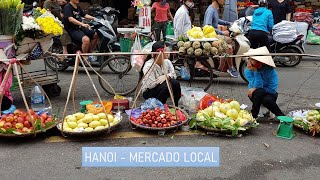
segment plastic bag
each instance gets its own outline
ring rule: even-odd
[[[146,111],[148,109],[152,110],[153,109],[157,108],[157,107],[161,109],[162,110],[164,110],[164,106],[158,99],[154,98],[150,98],[146,100],[141,106],[142,111]]]
[[[183,66],[184,67],[181,67],[180,71],[180,75],[183,80],[190,80],[191,77],[189,69]]]
[[[312,31],[315,35],[320,36],[320,24],[313,24],[312,29]]]
[[[146,58],[146,56],[144,55],[132,55],[131,58],[131,63],[132,67],[135,67],[139,72],[141,71],[141,67],[142,67]],[[134,53],[138,53],[142,52],[142,48],[141,47],[139,35],[136,35],[135,40],[132,47],[131,52]]]
[[[104,111],[103,107],[102,107],[100,102],[94,102],[91,104],[86,105],[87,113],[97,114],[101,113],[104,113]],[[112,104],[113,105],[111,101],[104,101],[102,102],[105,109],[107,113],[110,113],[112,108]]]
[[[309,29],[308,34],[306,41],[308,44],[320,44],[320,36],[318,36],[315,34],[310,30]]]
[[[295,14],[294,12],[293,20],[299,22],[307,22],[308,24],[312,24],[313,20],[313,15],[309,12],[296,12]]]

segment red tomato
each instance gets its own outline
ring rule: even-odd
[[[158,123],[157,125],[158,127],[162,127],[163,126],[162,123]]]
[[[163,127],[169,127],[168,124],[163,124]]]
[[[49,116],[45,113],[42,113],[41,116],[42,118],[47,119],[48,117]]]
[[[152,124],[151,127],[157,127],[156,124]]]
[[[167,120],[166,119],[162,119],[161,122],[162,124],[166,124],[167,122]]]
[[[158,121],[154,121],[154,124],[158,124]]]

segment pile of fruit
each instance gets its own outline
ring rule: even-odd
[[[76,114],[66,116],[63,123],[63,131],[70,132],[89,132],[98,130],[107,129],[110,127],[117,125],[120,121],[121,120],[117,117],[110,114],[100,113],[96,115],[95,115],[91,113],[86,114],[82,113],[74,113]]]
[[[228,44],[227,43],[223,38],[219,36],[218,40],[212,42],[205,42],[193,41],[195,42],[187,41],[188,42],[180,41],[177,44],[177,45],[179,49],[179,54],[183,55],[185,54],[190,55],[194,55],[199,56],[203,55],[207,56],[212,55],[216,56],[217,55],[221,55],[225,54],[228,48]]]
[[[317,134],[320,134],[320,110],[300,110],[292,113],[290,115],[294,120],[293,124],[303,128],[305,130],[309,132],[314,136]]]
[[[179,110],[177,110],[175,114],[170,111],[165,111],[160,109],[160,108],[156,108],[153,110],[148,109],[144,112],[142,112],[140,116],[136,118],[131,117],[130,119],[132,123],[137,125],[149,127],[158,128],[163,128],[174,127],[181,124],[187,120],[186,116]]]
[[[4,114],[1,116],[0,127],[0,133],[5,134],[14,134],[19,135],[23,134],[30,133],[34,130],[38,131],[39,130],[44,130],[55,125],[54,119],[56,119],[51,115],[46,114],[48,113],[42,113],[39,117],[31,108],[30,110],[31,118],[28,113],[22,110],[16,109],[13,113],[9,114]],[[32,126],[32,122],[34,122],[34,127]]]
[[[244,131],[249,128],[256,127],[258,124],[249,112],[245,110],[241,110],[239,102],[235,101],[227,102],[222,103],[218,101],[214,101],[210,106],[202,110],[199,110],[195,117],[191,120],[189,124],[191,128],[198,126],[201,127],[211,128],[219,130],[227,130],[232,132],[232,135],[237,135],[239,131]]]
[[[205,25],[207,26],[204,26],[201,30],[201,27],[195,27],[195,26],[191,29],[187,31],[187,35],[192,38],[196,39],[211,38],[216,38],[217,36],[217,35],[213,26]]]

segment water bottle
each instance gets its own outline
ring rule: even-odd
[[[37,85],[35,85],[31,91],[31,108],[36,112],[38,112],[44,109],[45,107],[45,97],[43,92],[41,88]]]
[[[196,113],[197,105],[197,101],[194,95],[192,93],[189,103],[189,113],[191,114],[195,114]]]
[[[179,107],[181,107],[181,109],[184,109],[185,104],[184,101],[184,96],[185,95],[181,94],[181,99],[180,97],[178,104],[179,102]]]

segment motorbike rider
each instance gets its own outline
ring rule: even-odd
[[[228,48],[227,53],[229,54],[233,54],[232,41],[230,37],[229,36],[229,31],[220,31],[218,28],[218,24],[222,25],[231,26],[231,23],[220,19],[219,18],[218,10],[222,3],[220,4],[218,1],[220,0],[212,0],[212,4],[209,5],[205,13],[204,20],[204,26],[206,25],[210,25],[214,27],[217,34],[225,36],[226,41],[228,44]],[[233,77],[239,77],[240,74],[239,73],[234,66],[232,58],[225,58],[227,62],[228,67],[227,72]],[[224,67],[226,63],[222,60],[220,60],[220,64],[218,68],[221,71],[223,71],[225,67]]]
[[[274,21],[273,16],[271,10],[267,9],[267,0],[259,0],[259,8],[257,8],[254,12],[250,31],[249,32],[249,39],[251,44],[251,48],[256,48],[264,46],[266,46],[270,52],[270,44],[269,40],[268,35],[274,25]]]
[[[191,10],[194,6],[193,0],[181,0],[179,1],[183,3],[180,7],[176,12],[174,18],[173,25],[174,23],[174,30],[175,38],[177,38],[182,35],[187,35],[187,31],[191,29],[192,25],[191,20],[189,14],[190,8]]]
[[[70,1],[64,8],[64,22],[65,28],[73,40],[78,41],[76,42],[82,43],[82,53],[92,53],[94,50],[97,44],[98,40],[98,36],[96,32],[90,29],[90,25],[82,22],[82,17],[83,17],[90,20],[94,20],[95,18],[87,14],[85,14],[79,6],[79,0],[70,0]],[[91,55],[90,57],[89,55],[88,60],[92,61],[94,59]],[[83,57],[86,58],[88,57]]]

